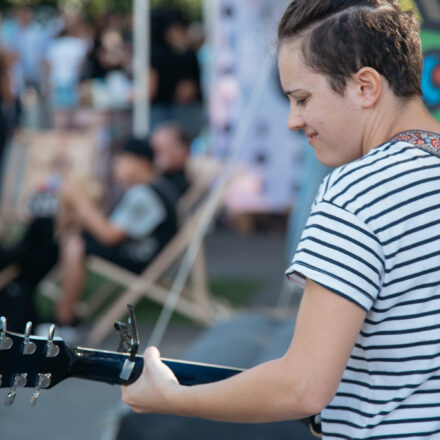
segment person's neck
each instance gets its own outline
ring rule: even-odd
[[[364,140],[364,155],[373,148],[391,140],[398,134],[410,130],[419,130],[440,133],[440,123],[429,113],[420,97],[416,97],[383,107],[382,111],[378,112]]]
[[[182,173],[184,170],[181,168],[175,168],[171,169],[168,169],[162,173],[165,175],[173,175],[178,173]]]
[[[153,173],[144,174],[136,176],[134,176],[131,182],[131,185],[129,186],[133,186],[143,184],[148,184],[155,180],[156,176],[156,173],[152,172]]]

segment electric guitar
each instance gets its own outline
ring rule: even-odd
[[[52,388],[61,382],[71,377],[91,380],[116,385],[127,385],[135,382],[142,372],[143,368],[143,357],[136,354],[139,346],[136,326],[133,309],[129,305],[131,334],[125,324],[119,322],[114,325],[120,333],[121,339],[119,348],[122,352],[98,350],[79,347],[73,348],[66,345],[62,339],[55,336],[55,325],[50,326],[47,338],[40,337],[31,335],[32,325],[30,321],[26,326],[24,334],[7,331],[5,317],[0,317],[0,388],[9,388],[5,401],[6,406],[12,405],[19,388],[34,388],[30,402],[32,406],[36,404],[42,390]],[[228,378],[243,371],[242,369],[215,365],[162,358],[161,360],[172,370],[181,384],[188,386],[213,382]],[[312,417],[307,423],[314,434],[320,433],[319,421]]]

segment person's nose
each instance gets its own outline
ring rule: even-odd
[[[304,129],[305,125],[306,125],[303,118],[302,114],[296,106],[292,104],[290,107],[289,115],[287,123],[288,128],[293,131],[296,130]]]

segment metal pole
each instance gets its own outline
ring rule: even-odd
[[[209,54],[214,52],[215,42],[215,36],[217,23],[216,16],[216,12],[219,7],[219,3],[218,0],[203,0],[203,24],[205,39],[205,47]],[[208,79],[208,83],[204,85],[207,90],[203,90],[207,102],[209,103],[213,81],[214,62],[213,64],[214,56],[208,56],[205,75]]]
[[[132,129],[135,137],[145,137],[149,134],[150,128],[150,111],[149,88],[149,75],[151,38],[150,25],[150,0],[133,0],[133,7],[134,44],[133,57],[134,88],[133,105],[133,125]]]
[[[203,0],[202,6],[203,8],[203,25],[206,44],[207,43],[212,49],[214,45],[214,35],[216,22],[215,18],[216,14],[216,10],[219,6],[218,4],[218,0]]]
[[[201,245],[210,225],[217,206],[222,196],[225,187],[233,174],[243,147],[248,130],[259,107],[267,83],[273,67],[273,58],[268,56],[263,63],[242,118],[236,134],[233,138],[225,171],[211,192],[210,197],[194,236],[184,255],[182,263],[177,273],[172,286],[160,315],[151,335],[148,345],[152,345],[159,346],[172,315],[179,300],[184,286],[196,258]]]

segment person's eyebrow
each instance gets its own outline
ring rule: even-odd
[[[285,90],[284,92],[286,96],[292,95],[298,92],[300,92],[303,90],[299,89],[295,89],[293,90]]]

